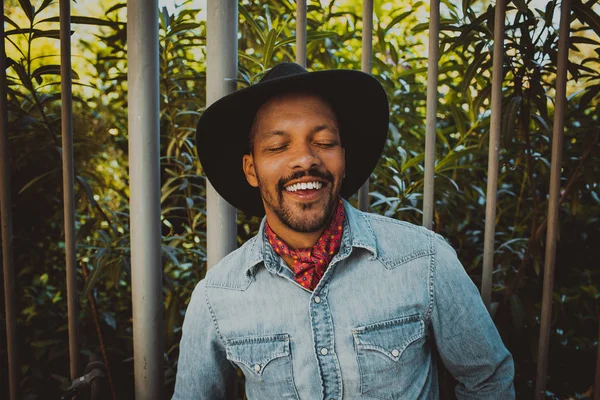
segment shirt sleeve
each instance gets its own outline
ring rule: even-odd
[[[455,251],[440,237],[435,237],[436,247],[432,283],[432,309],[431,320],[434,339],[443,363],[458,382],[455,390],[458,399],[514,399],[514,366],[512,357],[504,345],[496,328],[488,312],[481,299],[479,292],[457,258]]]
[[[217,322],[209,304],[204,281],[201,281],[195,288],[188,306],[183,324],[174,394],[171,400],[210,400],[229,399],[233,398],[233,390],[237,371],[227,359],[222,339],[218,330]]]

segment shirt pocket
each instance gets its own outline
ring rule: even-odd
[[[424,349],[425,335],[425,323],[419,314],[415,314],[359,327],[352,330],[359,369],[361,394],[376,398],[388,400],[403,398],[412,394],[411,386],[416,384],[422,368],[427,366],[426,358],[428,352]]]
[[[293,399],[298,399],[298,395],[294,385],[292,366],[292,357],[290,349],[290,338],[288,334],[276,334],[264,336],[252,336],[227,340],[226,351],[227,359],[239,366],[245,375],[246,383],[246,394],[249,399],[264,399],[268,398]]]

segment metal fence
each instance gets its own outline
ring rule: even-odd
[[[161,294],[159,144],[159,92],[158,25],[158,0],[127,0],[128,26],[129,130],[131,235],[135,391],[137,399],[160,399],[163,385],[162,298]],[[557,234],[563,135],[566,98],[566,81],[570,16],[570,0],[562,0],[559,40],[555,119],[554,124],[543,296],[536,389],[536,398],[543,399],[545,390]],[[74,207],[73,190],[74,179],[71,80],[70,0],[60,0],[63,174],[69,330],[70,372],[73,379],[82,372],[78,362],[77,308]],[[10,394],[10,400],[18,399],[19,366],[16,341],[15,275],[12,248],[12,231],[6,97],[6,61],[4,47],[4,23],[0,45],[0,134],[0,194],[4,283]],[[207,106],[236,89],[238,0],[208,0],[207,20]],[[499,142],[501,119],[503,45],[494,47],[488,177],[482,286],[481,291],[484,302],[490,311],[495,229]],[[431,230],[434,210],[434,179],[440,19],[440,1],[432,0],[430,8],[425,170],[423,225]],[[209,183],[207,191],[207,244],[209,269],[236,247],[236,210],[219,196]],[[363,6],[362,70],[371,74],[372,54],[373,0],[365,0]],[[306,0],[297,0],[296,62],[306,66]],[[494,43],[503,44],[506,0],[496,0]],[[369,181],[359,190],[359,208],[367,210]]]

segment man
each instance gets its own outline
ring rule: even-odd
[[[370,175],[382,152],[388,128],[388,105],[385,93],[375,78],[357,71],[325,71],[308,73],[297,64],[283,63],[272,69],[260,83],[222,98],[205,111],[196,130],[199,156],[209,181],[228,202],[252,215],[265,215],[258,234],[213,267],[195,289],[184,321],[174,399],[230,399],[238,367],[245,376],[247,399],[434,399],[438,397],[437,354],[458,382],[456,393],[459,398],[503,399],[514,398],[512,360],[474,286],[457,259],[455,251],[438,235],[421,227],[356,210],[342,198],[351,196]]]

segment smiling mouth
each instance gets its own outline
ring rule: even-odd
[[[284,187],[285,191],[290,192],[294,192],[315,191],[321,189],[324,185],[324,183],[320,181],[308,181],[310,182],[305,182],[297,183],[290,185]]]

